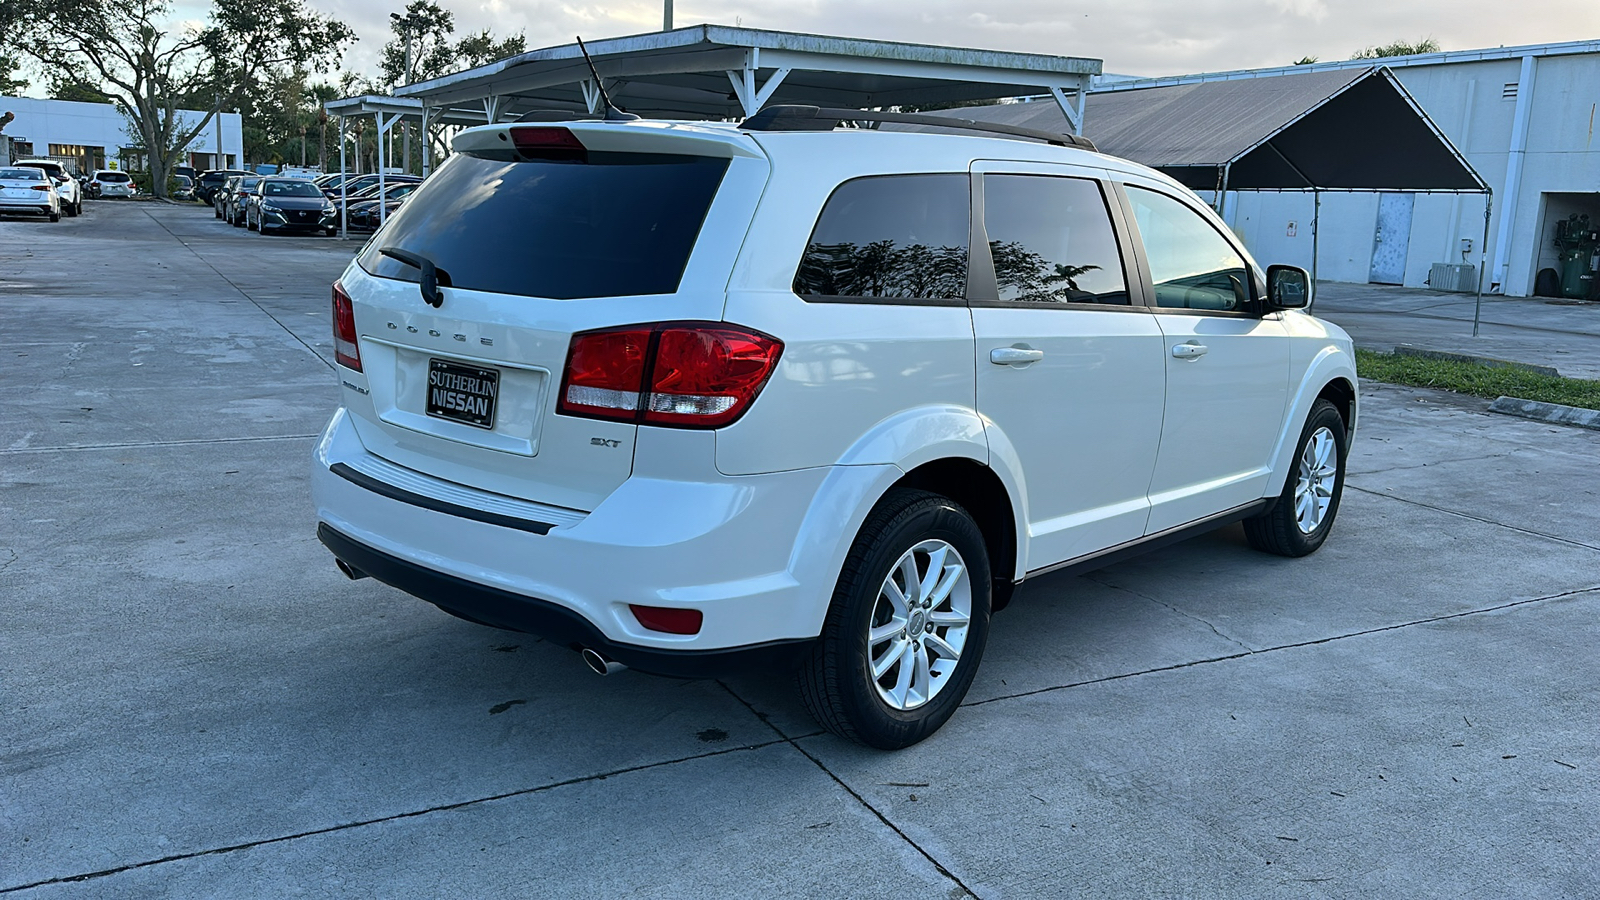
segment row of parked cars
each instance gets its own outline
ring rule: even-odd
[[[346,210],[347,229],[355,231],[372,231],[420,185],[422,178],[406,175],[384,175],[380,198],[379,176],[338,173],[309,178],[258,175],[250,172],[225,170],[201,174],[195,187],[195,198],[212,206],[216,217],[232,225],[262,234],[293,232],[337,234],[343,206]]]
[[[25,159],[0,167],[0,214],[37,214],[57,223],[62,217],[75,217],[82,214],[84,198],[115,197],[133,197],[138,191],[128,173],[111,170],[99,170],[90,175],[73,175],[59,161],[48,159]]]

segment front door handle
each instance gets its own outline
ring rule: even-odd
[[[1039,361],[1045,355],[1043,350],[1020,347],[1003,347],[992,349],[991,354],[991,362],[997,365],[1006,365],[1019,366],[1026,365]]]
[[[1204,345],[1193,342],[1187,342],[1174,345],[1171,349],[1171,354],[1174,358],[1192,360],[1203,356],[1208,352],[1208,348]]]

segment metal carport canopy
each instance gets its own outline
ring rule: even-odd
[[[1088,96],[1086,133],[1103,152],[1159,169],[1195,190],[1390,191],[1487,192],[1489,188],[1386,67],[1373,67],[1144,88],[1096,90]],[[1050,103],[1019,103],[934,113],[1058,131],[1066,124]]]
[[[1099,59],[969,49],[780,32],[702,24],[673,30],[585,42],[613,103],[646,118],[733,119],[747,117],[769,103],[796,103],[860,109],[900,105],[995,99],[1032,94],[1052,95],[1067,127],[1076,133],[1090,77],[1102,71]],[[539,108],[597,112],[600,97],[576,43],[539,49],[465,71],[396,89],[397,96],[419,100],[447,122],[502,121]]]

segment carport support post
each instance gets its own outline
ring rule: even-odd
[[[378,176],[378,202],[379,222],[380,228],[383,223],[383,215],[385,192],[385,168],[384,139],[386,131],[384,125],[382,112],[377,112],[374,117],[378,128],[376,136],[377,170]]]
[[[1485,193],[1485,205],[1483,238],[1480,248],[1480,271],[1477,288],[1472,336],[1479,337],[1484,278],[1488,260],[1486,255],[1492,209],[1492,189],[1487,189]]]
[[[421,112],[421,175],[425,178],[430,174],[431,156],[430,152],[431,138],[429,127],[429,121],[430,110],[428,106],[424,105]]]
[[[1312,223],[1313,255],[1311,270],[1312,296],[1311,302],[1308,306],[1308,312],[1314,309],[1318,271],[1320,219],[1320,191],[1313,189],[1314,206]]]
[[[349,178],[349,174],[347,170],[346,155],[345,117],[341,115],[338,118],[338,131],[340,147],[340,169],[341,177],[340,182],[341,202],[339,235],[341,240],[347,239],[347,227],[346,212],[348,196],[347,185]]]

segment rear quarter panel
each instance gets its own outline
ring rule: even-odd
[[[725,319],[778,336],[785,344],[779,367],[746,416],[717,434],[717,467],[726,474],[751,474],[842,463],[911,465],[924,456],[961,456],[986,461],[981,422],[976,412],[971,316],[964,303],[820,302],[803,300],[791,290],[796,269],[824,203],[839,184],[852,178],[883,174],[949,172],[965,176],[972,152],[916,135],[831,133],[760,136],[774,168],[730,278]]]

